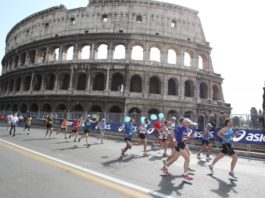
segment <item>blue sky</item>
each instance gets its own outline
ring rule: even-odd
[[[220,1],[206,0],[160,0],[167,2],[174,3],[198,10],[203,26],[207,41],[209,41],[212,48],[212,60],[214,67],[216,73],[221,73],[224,80],[223,88],[225,101],[232,104],[234,114],[247,114],[252,106],[261,109],[262,103],[262,96],[263,92],[262,88],[265,80],[265,66],[263,58],[265,54],[264,45],[265,47],[265,29],[264,24],[265,14],[264,10],[265,4],[264,0],[257,0],[253,1],[249,0],[224,0]],[[4,57],[5,38],[9,30],[18,22],[24,18],[38,11],[57,5],[64,4],[67,8],[84,7],[88,5],[88,0],[14,0],[10,1],[1,1],[0,24],[0,57]]]

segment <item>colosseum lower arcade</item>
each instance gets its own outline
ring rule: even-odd
[[[174,115],[230,114],[231,108],[229,104],[225,103],[222,91],[222,77],[214,72],[210,56],[211,48],[205,38],[200,20],[197,11],[177,5],[148,0],[90,0],[88,6],[69,10],[62,6],[54,7],[35,13],[16,24],[9,32],[6,39],[6,53],[2,61],[2,74],[0,78],[0,111],[18,111],[24,113],[28,111],[37,113],[46,112],[81,112],[140,113],[144,115],[154,113],[163,112],[167,115]]]

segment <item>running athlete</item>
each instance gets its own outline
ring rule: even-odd
[[[213,161],[209,166],[210,171],[213,173],[213,168],[216,163],[222,158],[223,158],[225,154],[227,154],[232,157],[231,168],[229,174],[230,176],[235,177],[234,173],[234,169],[238,159],[237,156],[237,155],[232,147],[233,143],[233,137],[238,135],[238,133],[233,131],[232,126],[233,126],[233,122],[232,119],[226,119],[225,122],[225,127],[218,131],[217,136],[221,138],[222,140],[222,150],[217,155]]]
[[[45,140],[46,139],[48,134],[49,134],[49,137],[50,139],[53,131],[53,127],[52,129],[53,125],[53,121],[51,115],[48,115],[45,120],[47,132],[46,130]]]
[[[127,151],[127,150],[132,148],[132,137],[135,121],[132,117],[129,123],[125,123],[125,126],[123,132],[124,130],[124,139],[126,143],[125,149],[124,147],[121,151],[121,157],[125,156],[125,154]]]
[[[203,132],[202,137],[202,144],[199,151],[197,155],[198,158],[200,158],[200,154],[203,152],[204,148],[207,148],[207,156],[205,157],[210,158],[210,154],[212,149],[212,144],[211,146],[210,140],[211,136],[210,131],[213,127],[209,122],[206,126],[206,128]]]
[[[27,115],[29,116],[26,116],[25,121],[25,126],[24,131],[27,130],[28,130],[27,135],[31,134],[30,133],[30,131],[32,119],[31,115]]]
[[[81,140],[81,139],[86,138],[87,147],[89,147],[88,139],[89,135],[88,135],[90,131],[91,125],[91,123],[95,123],[93,122],[95,121],[91,120],[91,116],[89,115],[88,115],[86,120],[84,122],[84,133],[79,139],[78,137],[78,142],[82,141]]]
[[[67,135],[68,121],[67,117],[64,117],[64,118],[61,124],[61,130],[64,134],[64,139],[67,139]],[[58,130],[57,135],[59,132]]]
[[[172,124],[168,121],[165,121],[162,129],[160,132],[159,139],[160,139],[160,143],[162,147],[164,150],[163,157],[167,157],[168,140],[168,135],[169,131],[168,127]]]
[[[139,144],[143,144],[144,148],[144,152],[143,155],[144,157],[148,157],[149,156],[147,152],[147,140],[146,136],[147,130],[147,125],[149,124],[149,120],[146,118],[145,118],[143,123],[141,123],[141,125],[139,127],[139,131],[138,142]]]
[[[101,120],[102,121],[97,124],[97,128],[99,128],[100,132],[99,137],[101,140],[101,144],[104,144],[103,140],[105,133],[106,125],[106,121],[104,118]]]
[[[189,180],[193,180],[193,178],[188,175],[188,170],[190,159],[190,157],[186,149],[184,148],[186,147],[185,143],[183,139],[183,133],[184,133],[189,130],[189,127],[191,122],[188,118],[184,118],[183,122],[183,126],[179,127],[177,127],[174,131],[174,140],[175,148],[176,152],[174,152],[174,156],[168,161],[165,161],[163,168],[163,171],[165,175],[169,175],[168,170],[169,166],[171,166],[181,155],[184,159],[184,173],[183,175],[184,179]]]
[[[74,138],[74,142],[77,142],[77,140],[76,140],[78,136],[78,134],[81,124],[80,119],[73,121],[72,128],[72,134],[69,135],[69,139],[71,139],[72,136],[76,137]]]
[[[11,119],[12,115],[13,114],[9,113],[6,118],[7,124],[7,131],[9,131],[9,127],[11,127]]]
[[[16,129],[17,123],[19,120],[17,116],[17,113],[13,113],[15,114],[11,115],[10,120],[11,127],[9,133],[11,136],[12,132],[13,130],[13,136],[15,136]]]

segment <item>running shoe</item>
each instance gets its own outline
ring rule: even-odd
[[[193,179],[194,178],[188,175],[189,174],[184,174],[183,177],[185,180],[192,181]]]
[[[165,176],[168,176],[169,175],[168,168],[165,167],[165,165],[162,169],[163,172]]]
[[[213,170],[213,165],[210,165],[208,166],[212,174],[214,173]]]
[[[72,135],[69,135],[69,139],[70,139]]]
[[[15,134],[12,135],[15,136]]]
[[[230,171],[229,174],[231,177],[236,178],[237,178],[234,173],[235,172]]]

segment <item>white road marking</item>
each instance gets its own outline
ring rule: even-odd
[[[87,173],[95,176],[109,181],[126,187],[145,193],[151,195],[163,198],[174,198],[171,196],[169,196],[152,190],[141,186],[124,181],[120,179],[115,178],[101,173],[94,171],[90,169],[85,168],[59,159],[33,150],[27,148],[8,141],[1,139],[0,140],[0,141],[10,145],[17,148],[24,150],[31,153],[42,157],[48,159],[62,164],[70,167]]]

